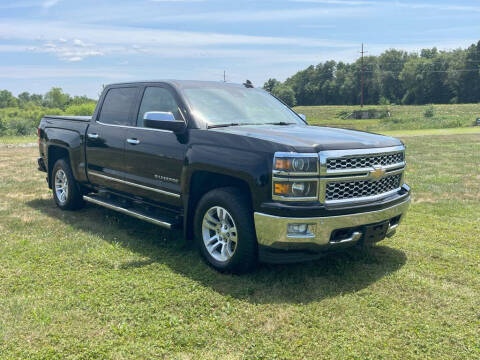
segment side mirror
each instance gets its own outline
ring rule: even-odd
[[[173,131],[174,133],[181,132],[185,129],[186,125],[184,121],[180,120],[176,120],[174,116],[171,112],[158,112],[154,111],[152,112],[146,112],[144,115],[144,127],[151,128],[167,130]]]
[[[306,121],[306,115],[304,114],[298,114],[298,115],[302,120]]]

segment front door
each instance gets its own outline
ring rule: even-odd
[[[95,122],[90,125],[87,132],[86,145],[87,171],[88,177],[91,183],[95,185],[122,191],[125,187],[124,183],[125,173],[125,139],[128,126],[134,125],[136,117],[133,114],[138,95],[139,87],[120,87],[109,89],[105,97],[99,114]]]
[[[131,184],[129,192],[147,199],[177,206],[181,205],[180,197],[181,187],[180,180],[186,149],[184,137],[171,131],[147,128],[143,127],[143,119],[145,112],[154,111],[171,112],[177,120],[184,120],[179,108],[179,103],[174,93],[168,87],[155,86],[145,87],[137,117],[137,126],[133,128],[128,128],[126,134],[125,169],[125,180]]]

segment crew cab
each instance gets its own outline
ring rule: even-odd
[[[354,246],[367,246],[394,234],[410,203],[410,188],[404,183],[405,147],[399,139],[363,132],[336,128],[309,126],[304,118],[266,91],[252,87],[250,82],[239,84],[195,81],[150,81],[114,84],[105,87],[92,117],[66,116],[44,116],[39,127],[39,169],[47,173],[47,180],[58,208],[74,211],[89,202],[168,228],[183,228],[186,240],[194,239],[206,262],[218,270],[238,273],[252,270],[259,261],[284,263],[318,258],[333,250]]]

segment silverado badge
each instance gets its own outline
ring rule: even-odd
[[[375,165],[373,166],[374,170],[371,170],[369,174],[372,179],[378,180],[384,176],[386,172],[386,171],[383,167],[378,165]]]

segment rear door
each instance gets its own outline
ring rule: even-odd
[[[124,181],[125,177],[125,143],[127,128],[135,124],[136,117],[134,113],[139,92],[139,87],[131,86],[126,86],[122,87],[113,87],[108,89],[97,117],[88,128],[86,143],[87,171],[90,182],[93,184],[113,189],[122,191],[125,187]]]
[[[166,86],[145,86],[137,115],[136,127],[127,129],[126,137],[125,166],[127,182],[131,184],[129,192],[148,199],[177,206],[181,206],[180,197],[180,180],[186,149],[186,135],[178,135],[171,131],[148,128],[143,127],[143,119],[145,112],[153,111],[172,112],[176,120],[185,120],[179,108],[180,100],[173,90]]]

